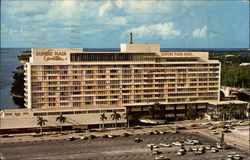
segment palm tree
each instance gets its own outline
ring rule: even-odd
[[[243,104],[242,103],[239,107],[240,117],[241,120],[242,118],[242,114],[243,116],[243,120],[245,118],[247,110],[247,105]]]
[[[161,106],[159,102],[155,102],[154,104],[154,108],[155,110],[159,110],[160,106]],[[156,114],[158,115],[157,111]],[[163,113],[162,110],[161,113]],[[161,118],[162,118],[162,117],[161,116]]]
[[[40,132],[42,135],[42,127],[46,125],[44,124],[48,121],[45,119],[42,118],[44,117],[37,117],[37,125],[41,126],[40,127]]]
[[[152,115],[152,119],[155,119],[155,110],[154,106],[149,106],[148,111],[149,109],[150,114]]]
[[[131,112],[127,110],[127,112],[123,114],[123,116],[127,121],[127,126],[129,129],[130,125],[129,121],[132,115],[131,116]]]
[[[233,116],[235,120],[236,117],[236,111],[238,110],[238,106],[236,104],[232,103],[229,104],[230,108],[230,116],[233,111]],[[231,116],[230,117],[231,119]]]
[[[220,107],[220,115],[221,113],[223,117],[223,121],[225,121],[226,117],[226,114],[229,110],[229,106],[228,105],[224,105]]]
[[[61,133],[62,131],[63,123],[67,122],[66,121],[66,117],[64,117],[61,113],[60,116],[56,117],[56,121],[59,121],[61,125]]]
[[[115,111],[114,110],[113,114],[110,115],[111,118],[113,118],[111,119],[115,121],[115,129],[117,125],[117,120],[121,119],[121,115]]]
[[[103,123],[102,128],[104,131],[104,121],[108,119],[107,118],[105,114],[106,113],[102,113],[100,116],[100,119]]]

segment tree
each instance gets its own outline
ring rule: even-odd
[[[130,111],[127,110],[126,113],[123,114],[123,116],[127,121],[127,127],[129,128],[130,127],[130,123],[129,122],[132,115]]]
[[[115,111],[109,116],[113,119],[112,120],[116,121],[115,122],[115,129],[117,126],[117,120],[121,119],[121,115]]]
[[[155,107],[153,106],[149,106],[148,110],[150,111],[148,112],[152,115],[152,119],[155,119]]]
[[[192,107],[188,107],[187,112],[187,118],[190,119],[195,120],[197,117],[197,110],[196,109]]]
[[[229,105],[222,105],[224,106],[220,106],[220,115],[222,115],[223,122],[224,121],[225,121],[227,117],[228,116],[226,116],[228,112],[230,109]]]
[[[59,121],[61,125],[61,133],[62,131],[62,126],[63,128],[62,124],[66,122],[66,117],[64,117],[61,113],[60,116],[59,115],[56,119],[56,121]]]
[[[20,107],[21,108],[25,108],[24,93],[25,93],[24,89],[24,85],[25,81],[24,80],[25,76],[23,72],[24,72],[23,65],[20,66],[15,69],[17,70],[13,72],[13,81],[10,93],[11,93],[12,98],[14,103]]]
[[[235,120],[236,116],[236,111],[238,110],[238,106],[237,105],[233,103],[229,103],[228,107],[229,109],[228,108],[230,116],[230,121],[232,118],[232,114],[233,112],[233,117]]]
[[[37,117],[37,125],[41,126],[40,127],[40,132],[42,135],[42,127],[46,125],[44,124],[48,121],[45,119],[42,118],[44,117]]]
[[[108,119],[107,118],[105,114],[106,113],[102,113],[100,116],[100,119],[103,123],[102,128],[104,131],[104,121]]]
[[[242,104],[239,106],[240,118],[241,120],[242,118],[242,114],[243,116],[243,120],[246,116],[246,113],[248,109],[247,106],[248,105]]]

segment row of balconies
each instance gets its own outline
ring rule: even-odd
[[[143,69],[167,69],[187,69],[188,67],[191,68],[218,68],[219,66],[220,65],[214,66],[209,66],[210,63],[205,63],[209,65],[207,66],[203,66],[198,63],[194,64],[184,64],[187,66],[178,66],[180,63],[180,65],[184,65],[179,62],[179,64],[175,64],[177,66],[167,66],[164,64],[149,64],[150,65],[162,65],[160,66],[149,66],[151,67],[146,66],[142,66],[138,67],[139,66],[133,66],[136,64],[128,64],[130,67],[125,68],[121,66],[118,65],[120,64],[116,64],[117,67],[110,67],[109,64],[106,64],[106,67],[100,68],[100,65],[105,66],[102,64],[98,65],[98,64],[91,66],[87,65],[89,66],[86,68],[83,67],[75,68],[72,67],[76,65],[70,65],[66,68],[65,69],[61,68],[52,69],[50,68],[43,68],[45,67],[41,65],[40,68],[36,68],[33,66],[31,66],[32,70],[38,70],[55,71],[59,71],[76,70],[117,70],[115,69],[123,70],[129,70],[134,69],[138,70]],[[61,65],[57,65],[56,67],[63,66]],[[123,65],[125,64],[121,64],[119,65]],[[149,65],[147,64],[145,64],[145,65]],[[173,65],[172,63],[171,65]],[[197,66],[194,66],[195,65]]]
[[[212,81],[185,81],[175,82],[177,81],[171,82],[141,82],[135,83],[137,82],[127,83],[121,82],[117,83],[113,83],[107,82],[102,84],[98,84],[96,81],[92,81],[95,83],[87,84],[86,85],[83,81],[81,85],[77,85],[69,84],[68,85],[64,84],[46,84],[46,82],[43,82],[41,86],[37,85],[32,85],[32,87],[79,87],[90,86],[95,87],[107,85],[110,86],[114,86],[129,85],[160,85],[177,84],[185,84],[202,83],[218,83],[218,80],[214,81],[210,80]],[[158,86],[154,86],[156,87]]]
[[[117,90],[121,91],[119,90],[123,91],[119,88],[107,88],[103,89],[96,89],[76,90],[78,91],[74,90],[74,92],[80,91],[78,92],[81,92],[86,91],[84,92],[93,91],[97,91],[95,92],[102,91],[117,91]],[[127,88],[123,90],[125,90],[134,91],[139,89],[142,90],[152,90],[155,88]],[[58,92],[59,90],[52,91],[44,90],[32,90],[33,93],[46,92]],[[185,89],[183,88],[189,88],[184,86],[183,87],[181,86],[177,87],[166,87],[163,89],[170,89],[181,88]],[[204,88],[204,86],[196,86],[194,87],[199,88]],[[217,86],[205,86],[206,87],[219,87]],[[72,92],[72,90],[70,91],[60,91],[63,92]],[[163,91],[166,92],[167,92],[167,90]],[[161,87],[160,89],[162,89]]]
[[[72,86],[63,88],[58,86],[54,86],[34,87],[33,86],[32,91],[41,90],[49,90],[50,87],[51,89],[50,92],[51,91],[89,91],[96,90],[94,91],[110,90],[138,90],[157,89],[155,90],[161,89],[176,88],[180,87],[187,88],[193,88],[200,87],[207,88],[212,86],[213,88],[218,86],[216,85],[219,83],[214,82],[206,83],[202,83],[196,82],[198,83],[181,83],[171,84],[174,86],[168,85],[170,86],[164,85],[166,86],[144,86],[132,85],[128,86],[126,85],[127,88],[126,88],[121,85],[92,85],[78,86]],[[195,84],[200,84],[197,86],[198,85],[193,86]],[[74,87],[78,87],[79,88],[74,88]],[[84,88],[87,87],[88,87],[89,86],[89,88]],[[56,89],[53,89],[51,88],[55,88]],[[24,89],[27,90],[27,88]],[[211,85],[212,84],[213,84],[215,85]],[[147,85],[146,83],[145,85]],[[191,84],[193,85],[190,85]]]
[[[94,99],[95,97],[102,96],[107,96],[107,98],[113,99],[113,96],[118,96],[118,98],[121,98],[125,96],[129,97],[133,97],[136,98],[141,96],[143,97],[147,96],[154,97],[163,97],[168,98],[168,97],[167,93],[160,93],[156,92],[158,93],[138,93],[122,94],[110,94],[96,95],[90,96],[85,94],[85,96],[79,95],[71,95],[73,94],[62,96],[44,96],[33,96],[32,99],[50,98],[52,98],[63,97],[68,99],[69,98],[75,99],[71,97],[76,97],[81,99],[82,98],[89,97],[93,97],[90,99]],[[200,95],[205,93],[203,92],[199,91],[201,92],[176,92],[180,94],[185,94],[194,93],[194,94],[202,97],[205,96],[212,96],[210,95]],[[214,97],[215,96],[219,93],[215,91],[205,92],[207,93],[214,93]],[[167,92],[170,93],[177,93],[175,92]],[[180,95],[177,95],[173,97],[177,97]],[[184,97],[188,97],[190,95],[188,95]]]
[[[101,73],[85,74],[87,73],[83,74],[82,73],[76,74],[71,73],[63,74],[49,74],[39,73],[41,74],[35,73],[37,74],[33,73],[32,72],[32,76],[65,76],[63,75],[68,76],[76,76],[80,75],[89,76],[99,76],[103,75],[107,76],[114,75],[152,75],[169,74],[186,74],[193,73],[193,72],[198,74],[200,73],[204,73],[204,72],[208,74],[211,72],[219,72],[219,70],[217,71],[212,71],[208,70],[206,71],[194,71],[180,72],[176,71],[170,72],[151,72],[135,73],[118,73],[120,72],[116,73]]]

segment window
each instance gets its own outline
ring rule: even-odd
[[[34,113],[34,116],[46,116],[47,114],[47,112],[37,112],[39,113]]]
[[[87,114],[87,111],[75,111],[75,114]]]
[[[63,115],[72,114],[74,114],[74,111],[69,111],[65,112],[62,112]]]
[[[89,114],[96,113],[100,113],[100,110],[89,110],[88,112]]]

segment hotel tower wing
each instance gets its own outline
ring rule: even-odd
[[[187,107],[192,106],[205,111],[208,102],[219,100],[220,77],[220,62],[216,60],[208,60],[208,52],[160,52],[160,44],[121,44],[120,52],[86,52],[80,48],[33,48],[30,60],[25,65],[25,104],[27,108],[50,108],[57,109],[68,107],[90,108],[123,107],[135,112],[140,112],[146,115],[149,111],[149,107],[154,106],[157,102],[159,109],[163,110],[164,117],[169,117],[174,116],[185,117],[186,113]]]

